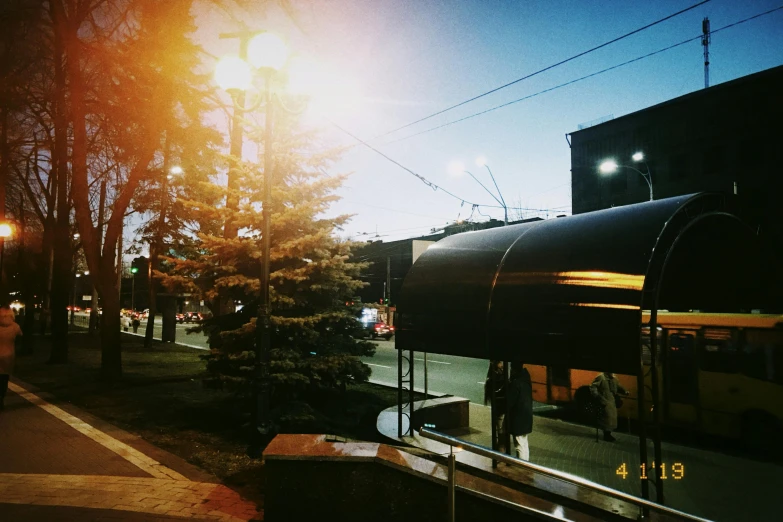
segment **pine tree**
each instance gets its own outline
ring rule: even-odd
[[[374,344],[354,339],[359,330],[356,307],[349,305],[362,283],[358,278],[363,265],[349,260],[352,244],[339,239],[335,233],[350,217],[344,215],[328,217],[329,207],[337,198],[334,193],[344,180],[343,175],[328,175],[327,170],[338,157],[334,152],[316,153],[317,132],[299,129],[295,116],[279,119],[275,132],[272,184],[271,288],[273,333],[269,378],[278,407],[322,388],[343,388],[348,384],[365,381],[371,370],[357,357],[374,353]],[[214,303],[221,291],[245,306],[240,312],[208,321],[204,327],[210,337],[211,353],[205,357],[211,385],[243,391],[251,391],[255,366],[254,355],[255,318],[260,287],[261,261],[261,241],[263,168],[243,161],[240,169],[239,210],[230,216],[239,227],[238,238],[226,239],[210,225],[216,217],[225,222],[229,210],[215,204],[223,186],[202,184],[201,198],[181,202],[191,213],[191,223],[200,220],[208,226],[197,232],[197,241],[167,260],[170,270],[163,277],[168,288],[200,293],[204,299]],[[263,148],[262,133],[257,130],[249,135]]]

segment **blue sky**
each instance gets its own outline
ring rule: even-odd
[[[271,12],[264,20],[246,22],[252,27],[272,29],[284,34],[295,47],[360,85],[363,101],[357,109],[330,114],[332,120],[363,139],[371,138],[567,58],[700,2],[611,0],[599,2],[483,0],[316,0],[295,3],[300,11],[295,26],[282,12]],[[703,88],[703,48],[698,40],[667,52],[481,116],[402,141],[389,142],[595,72],[701,34],[702,19],[709,16],[713,30],[781,5],[781,0],[734,1],[713,0],[682,15],[523,82],[383,138],[369,141],[378,149],[428,179],[469,201],[496,204],[469,176],[455,177],[447,168],[452,161],[461,159],[471,172],[491,187],[487,172],[473,164],[479,154],[486,157],[508,205],[543,210],[526,214],[545,217],[570,212],[570,152],[565,136],[583,123],[610,115],[617,117]],[[356,215],[342,235],[364,241],[378,234],[384,241],[414,236],[471,214],[470,207],[430,187],[369,149],[359,145],[350,149],[334,170],[353,173],[339,193],[343,198],[332,211]],[[710,71],[712,85],[783,64],[783,14],[782,10],[713,35]],[[216,55],[226,51],[228,43],[216,41],[217,13],[210,14],[210,26],[198,29],[206,49]],[[327,124],[323,129],[332,143],[353,143],[351,139]],[[502,209],[483,208],[472,219],[502,218]]]

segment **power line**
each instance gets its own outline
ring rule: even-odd
[[[456,104],[402,126],[391,130],[376,137],[375,139],[386,136],[459,107],[501,90],[552,69],[631,36],[709,2],[711,0],[704,0],[692,6],[691,6],[616,38],[563,60],[520,78]]]
[[[336,128],[366,147],[384,158],[417,178],[435,191],[439,190],[464,204],[466,203],[476,208],[480,207],[500,209],[505,208],[497,205],[488,205],[475,203],[460,197],[455,194],[432,182],[379,150],[350,132],[333,121],[327,118],[328,121]],[[507,207],[527,211],[550,212],[554,209],[539,209],[519,207]]]
[[[383,145],[387,145],[399,142],[449,126],[523,101],[537,96],[590,78],[650,57],[681,46],[696,40],[702,39],[703,34],[696,36],[666,47],[593,73],[581,77],[537,92],[490,108],[425,130],[383,143]],[[770,14],[783,8],[783,4],[781,6],[722,27],[710,32],[715,33],[763,16]]]
[[[331,124],[344,133],[363,145],[417,178],[435,191],[439,190],[455,199],[465,203],[477,206],[482,206],[488,208],[502,208],[504,207],[493,205],[481,205],[472,202],[464,198],[462,198],[432,182],[382,152],[342,127],[330,119],[326,118]]]

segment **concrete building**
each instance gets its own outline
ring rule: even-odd
[[[717,191],[736,195],[737,212],[767,240],[783,244],[783,170],[780,159],[783,136],[783,65],[682,96],[636,112],[570,133],[572,182],[572,213],[576,214],[649,200],[649,189],[645,177],[628,167],[651,173],[655,199],[704,191]],[[598,169],[599,163],[612,158],[621,166],[614,174],[601,174]],[[643,151],[646,162],[633,162],[632,154]]]

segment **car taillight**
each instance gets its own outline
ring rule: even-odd
[[[393,330],[394,332],[395,328],[394,326],[390,326],[389,328],[392,332]]]

